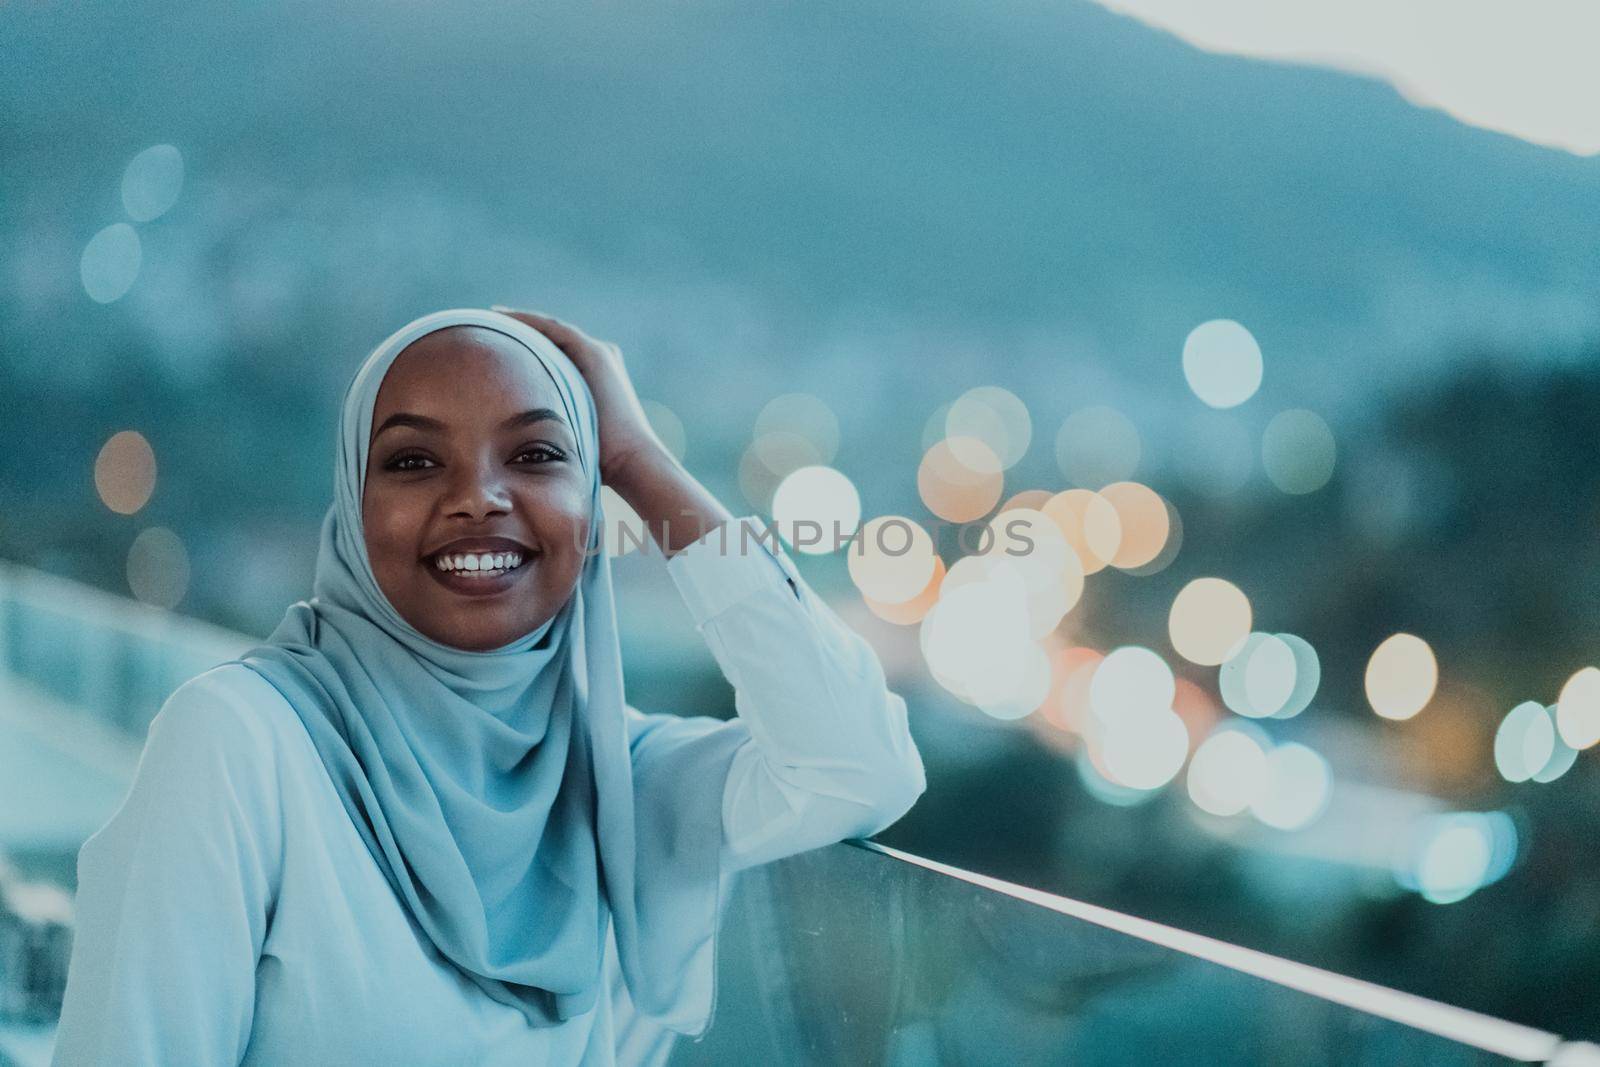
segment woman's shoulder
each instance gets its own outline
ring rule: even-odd
[[[287,753],[295,752],[291,730],[303,729],[286,699],[265,678],[244,664],[232,661],[211,668],[182,683],[171,693],[151,722],[140,762],[164,765],[190,779],[205,770],[220,772],[242,791],[275,792],[278,765]]]
[[[139,849],[183,850],[220,839],[276,841],[282,818],[281,762],[285,746],[270,685],[243,664],[222,664],[189,679],[174,690],[151,721],[131,787],[111,819],[86,841],[80,854],[80,879],[89,864],[108,862],[101,856],[131,855]]]

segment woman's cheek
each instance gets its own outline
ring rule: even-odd
[[[565,551],[571,551],[581,556],[588,544],[589,504],[588,484],[578,485],[572,479],[563,485],[561,491],[546,500],[546,512],[560,527],[549,540],[559,542]]]

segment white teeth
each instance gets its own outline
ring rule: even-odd
[[[497,574],[514,569],[522,563],[523,558],[519,552],[502,552],[500,553],[477,553],[437,556],[435,565],[439,570],[447,572]]]

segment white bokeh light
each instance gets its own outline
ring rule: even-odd
[[[1322,488],[1332,476],[1336,461],[1336,445],[1331,429],[1322,417],[1307,409],[1291,409],[1279,413],[1270,421],[1262,436],[1262,464],[1272,484],[1287,495],[1304,495]]]
[[[944,436],[956,442],[957,455],[966,463],[981,462],[962,455],[960,442],[969,439],[981,440],[999,459],[1003,469],[1009,469],[1023,457],[1031,441],[1032,423],[1026,407],[1013,393],[997,386],[983,386],[969,390],[953,402],[946,414]]]
[[[1176,682],[1170,666],[1155,652],[1141,646],[1123,646],[1112,651],[1097,665],[1089,687],[1090,706],[1094,714],[1103,721],[1110,722],[1122,717],[1170,710],[1176,694]]]
[[[1152,790],[1164,786],[1178,774],[1188,753],[1189,737],[1183,720],[1170,709],[1150,709],[1127,710],[1096,727],[1100,760],[1108,778],[1119,784],[1138,790]]]
[[[1554,723],[1544,706],[1534,701],[1528,701],[1511,708],[1498,727],[1494,743],[1494,759],[1497,770],[1507,781],[1515,783],[1529,780],[1546,766],[1554,755],[1557,738]]]
[[[98,303],[111,303],[124,296],[138,278],[142,264],[142,246],[137,232],[127,223],[117,223],[106,227],[93,236],[86,245],[80,259],[80,277],[85,293]]]
[[[845,546],[844,538],[855,533],[860,525],[861,505],[858,491],[848,477],[834,468],[822,466],[807,466],[794,471],[784,478],[773,495],[772,513],[778,532],[789,545],[806,554],[826,554]]]
[[[1294,651],[1287,643],[1272,634],[1256,632],[1250,634],[1236,646],[1219,670],[1219,690],[1225,704],[1235,713],[1251,718],[1271,717],[1287,706],[1296,689],[1297,667]]]
[[[1408,851],[1397,858],[1394,868],[1395,880],[1403,887],[1416,892],[1434,904],[1455,903],[1505,876],[1515,862],[1519,839],[1513,821],[1503,812],[1490,812],[1457,812],[1431,816],[1419,822],[1411,834]]]
[[[172,144],[157,144],[136,154],[124,170],[121,186],[121,199],[129,218],[136,222],[149,222],[166,213],[176,202],[182,190],[184,178],[184,162],[181,152]]]
[[[1182,361],[1185,377],[1194,394],[1211,408],[1223,409],[1235,407],[1250,399],[1260,387],[1263,376],[1263,360],[1260,348],[1250,331],[1238,322],[1228,319],[1218,319],[1202,323],[1190,332],[1183,346]]]
[[[1066,418],[1058,432],[1055,446],[1058,466],[1070,482],[1082,488],[1093,490],[1131,478],[1139,466],[1142,448],[1138,430],[1124,414],[1109,406],[1092,406],[1075,411]]]
[[[1332,788],[1332,775],[1326,759],[1306,745],[1291,742],[1274,747],[1267,755],[1264,785],[1250,805],[1252,813],[1264,824],[1280,830],[1297,830],[1309,825],[1322,815],[1329,805]]]
[[[1576,749],[1588,748],[1600,741],[1600,670],[1590,665],[1574,673],[1563,686],[1557,704],[1557,725],[1562,741]]]
[[[1218,729],[1199,746],[1190,762],[1187,778],[1188,793],[1196,806],[1213,815],[1232,816],[1245,811],[1257,798],[1266,784],[1267,753],[1262,743],[1246,730],[1224,727]]]

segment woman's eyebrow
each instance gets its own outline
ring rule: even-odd
[[[385,431],[394,427],[406,426],[425,430],[442,431],[447,428],[445,423],[428,416],[406,412],[397,412],[386,419],[373,434],[374,440]],[[514,414],[502,422],[501,429],[505,430],[533,424],[541,421],[552,420],[566,425],[566,419],[552,408],[540,407]]]

